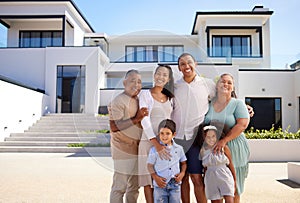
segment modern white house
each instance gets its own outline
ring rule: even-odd
[[[97,33],[72,0],[34,1],[27,0],[7,1],[0,0],[0,22],[7,30],[7,47],[0,48],[0,93],[1,97],[0,106],[1,111],[0,120],[0,137],[7,136],[11,129],[24,129],[41,116],[50,113],[83,113],[92,114],[105,113],[107,104],[118,92],[122,91],[122,79],[126,71],[133,68],[141,72],[145,89],[152,85],[153,70],[160,64],[168,64],[173,67],[175,78],[181,77],[177,67],[177,57],[184,52],[188,52],[195,56],[199,64],[197,68],[200,75],[214,79],[219,75],[225,72],[229,72],[234,76],[239,98],[243,99],[255,109],[255,115],[251,120],[250,126],[260,129],[268,129],[273,125],[285,129],[289,127],[291,131],[297,131],[299,127],[300,109],[300,72],[298,68],[282,69],[275,69],[271,68],[270,37],[270,18],[274,12],[262,6],[256,6],[250,11],[196,12],[194,21],[193,26],[190,35],[180,35],[157,31],[143,31],[117,36],[109,36],[104,33]],[[18,126],[21,117],[22,126]]]

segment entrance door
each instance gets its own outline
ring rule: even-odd
[[[62,93],[62,103],[61,112],[64,113],[72,113],[72,101],[73,103],[72,97],[74,89],[74,82],[76,78],[63,78]]]
[[[57,73],[57,113],[82,113],[84,112],[85,84],[85,68],[81,66],[58,66]]]

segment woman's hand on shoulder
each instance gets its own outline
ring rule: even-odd
[[[226,146],[226,142],[223,138],[222,140],[219,140],[216,144],[214,148],[214,154],[219,154],[223,152],[224,152],[224,147]]]

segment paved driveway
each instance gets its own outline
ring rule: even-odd
[[[109,195],[112,178],[112,160],[110,156],[100,155],[91,157],[87,154],[72,154],[50,153],[0,153],[0,203],[97,203],[104,203],[109,202]],[[300,203],[300,186],[296,184],[291,187],[287,185],[290,181],[287,181],[287,163],[251,163],[249,176],[246,181],[245,192],[241,197],[242,202],[267,203],[277,202]],[[139,202],[145,202],[142,191],[140,190]]]

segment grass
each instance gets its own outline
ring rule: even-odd
[[[85,131],[88,133],[110,133],[110,130],[106,129],[101,129],[103,130],[93,130]]]
[[[72,143],[68,144],[68,147],[110,147],[110,143],[100,143],[96,144],[88,143]]]

